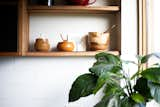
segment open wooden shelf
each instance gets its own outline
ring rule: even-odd
[[[10,2],[3,0],[3,2],[1,1],[0,5],[15,5],[18,9],[18,13],[17,17],[18,21],[18,30],[17,35],[18,35],[16,40],[18,39],[16,46],[18,43],[18,49],[14,52],[0,52],[0,56],[27,56],[52,57],[64,57],[68,56],[77,57],[83,57],[94,56],[98,53],[103,52],[105,51],[91,51],[75,52],[31,52],[27,49],[30,49],[29,36],[29,29],[30,18],[31,14],[51,14],[53,13],[54,15],[59,14],[68,14],[66,13],[75,14],[83,14],[82,16],[85,14],[115,14],[120,13],[120,5],[110,6],[78,6],[62,5],[46,6],[34,5],[30,5],[28,4],[28,0],[10,0]],[[120,55],[120,52],[118,52],[122,50],[118,47],[114,47],[110,49],[120,50],[118,51],[106,51],[104,52],[109,53],[116,55]],[[118,43],[119,41],[121,39],[117,39]],[[115,46],[121,46],[116,44],[115,44]],[[118,17],[120,18],[119,15]]]
[[[18,52],[0,52],[0,56],[20,56]]]
[[[119,52],[117,51],[88,51],[86,52],[27,52],[25,56],[40,56],[38,57],[42,56],[51,57],[55,57],[70,56],[76,56],[74,57],[78,56],[83,57],[94,56],[99,53],[102,52],[110,53],[115,55],[119,55]]]
[[[120,11],[120,7],[118,6],[98,6],[100,7],[96,6],[28,6],[28,12],[31,13],[89,13],[96,14],[100,13],[98,14],[109,13],[118,12]]]

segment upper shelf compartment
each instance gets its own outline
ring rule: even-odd
[[[90,14],[88,13],[95,14],[102,14],[109,13],[118,12],[120,11],[120,7],[118,6],[28,6],[28,12],[31,13],[85,13]]]

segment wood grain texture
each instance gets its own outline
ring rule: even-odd
[[[19,55],[20,53],[23,57],[28,50],[28,40],[29,34],[28,36],[29,32],[29,29],[28,31],[29,27],[28,29],[29,25],[29,17],[28,19],[29,15],[28,17],[27,6],[27,0],[19,0],[19,18],[18,29],[19,41],[18,45],[19,43],[18,49]]]
[[[148,50],[147,46],[148,48],[147,44],[148,46],[147,40],[148,36],[147,38],[147,1],[145,0],[143,0],[143,13],[142,11],[143,15],[142,13],[143,18],[142,23],[143,21],[143,29],[142,27],[143,31],[143,41],[142,39],[143,43],[143,55],[147,55],[148,51]]]
[[[138,47],[138,52],[139,50],[138,54],[141,55],[146,55],[148,53],[147,44],[147,18],[146,11],[147,13],[146,4],[146,0],[139,0],[138,4],[139,12],[139,16],[138,14],[139,18],[139,37],[138,44],[139,42]]]
[[[28,6],[27,4],[27,0],[20,0],[19,5],[19,54],[22,56],[37,56],[41,57],[45,56],[47,57],[51,56],[55,57],[70,56],[84,56],[88,57],[89,56],[93,56],[102,51],[96,51],[78,52],[29,52],[29,16],[30,14],[39,13],[57,13],[61,14],[68,13],[79,13],[102,14],[117,12],[120,12],[120,7],[118,6],[102,6],[98,7],[84,6],[49,6],[51,7],[45,6]],[[106,51],[104,52],[110,53],[115,55],[119,55],[119,51]]]
[[[120,7],[118,6],[101,6],[97,7],[89,6],[49,6],[51,7],[45,6],[29,6],[28,8],[28,12],[31,13],[93,13],[91,14],[95,13],[93,14],[102,13],[109,13],[118,12],[120,11]]]
[[[42,57],[40,56],[49,57],[59,57],[66,56],[64,57],[70,56],[79,57],[83,57],[94,56],[99,53],[102,52],[111,53],[109,54],[119,55],[119,52],[117,51],[90,51],[86,52],[30,52],[26,53],[26,56],[37,56]]]
[[[0,56],[20,56],[18,52],[0,52]]]
[[[138,3],[138,29],[139,27],[138,32],[139,32],[138,35],[138,54],[140,55],[144,54],[142,53],[143,45],[142,41],[143,39],[143,32],[142,27],[143,29],[142,22],[142,18],[143,20],[142,13],[143,8],[142,10],[143,4],[142,6],[143,1],[141,0],[139,0]]]

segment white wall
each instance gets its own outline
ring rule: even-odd
[[[74,57],[76,58],[68,57],[69,58],[63,57],[57,57],[59,58],[51,57],[1,57],[0,60],[0,107],[63,107],[69,105],[66,107],[92,107],[99,100],[99,96],[95,97],[91,96],[89,98],[85,98],[75,103],[68,105],[68,93],[72,83],[75,78],[79,75],[85,72],[88,72],[88,68],[92,66],[94,59],[93,57]],[[137,36],[135,32],[137,32],[136,25],[137,21],[136,10],[136,0],[122,0],[122,43],[122,54],[126,55],[128,54],[135,55],[137,51],[136,47],[137,41]],[[37,22],[36,18],[41,19],[37,17],[31,18],[33,23],[31,25],[32,29],[29,35],[33,35],[30,39],[31,43],[35,39],[34,35],[37,35],[36,33],[41,31],[45,33],[46,29],[48,31],[45,25],[45,28],[43,25],[35,24]],[[88,17],[87,21],[92,22],[97,19],[96,18],[97,17],[101,19],[95,22],[97,26],[96,28],[90,30],[95,30],[100,31],[106,29],[101,26],[110,24],[104,20],[105,16],[97,16],[93,18]],[[55,34],[50,33],[46,34],[48,38],[50,38],[53,44],[57,41],[52,40],[52,35],[56,35],[57,37],[58,33],[54,32]],[[82,24],[87,23],[85,18],[82,22]],[[45,21],[49,20],[45,18],[47,17],[42,17]],[[53,26],[50,30],[56,30]],[[65,27],[61,27],[64,31],[65,33]],[[83,33],[87,33],[86,32],[84,27]],[[38,30],[35,26],[39,26]],[[76,33],[75,29],[72,30]],[[52,16],[48,18],[53,18]],[[42,21],[38,21],[42,23]],[[89,29],[91,28],[87,28],[87,30]],[[67,26],[68,28],[68,23]]]
[[[68,97],[69,90],[73,81],[79,75],[83,73],[88,72],[88,68],[91,67],[94,60],[93,58],[50,58],[52,57],[44,58],[32,58],[30,57],[20,58],[5,57],[0,59],[0,107],[63,107],[67,105]],[[86,104],[88,103],[87,99],[86,101],[81,101],[84,103],[78,103],[78,105]],[[93,98],[93,102],[92,104],[95,102]],[[87,107],[91,107],[93,106],[89,106]]]
[[[82,43],[82,38],[84,38],[88,33],[89,32],[103,32],[107,30],[111,25],[117,24],[116,16],[111,14],[99,14],[97,15],[89,14],[49,14],[35,14],[30,16],[30,38],[31,50],[33,50],[33,43],[34,43],[36,38],[40,37],[40,33],[42,37],[47,38],[48,38],[51,46],[52,50],[56,50],[57,43],[62,41],[61,37],[60,39],[60,33],[62,33],[63,37],[66,39],[67,34],[69,37],[69,41],[72,41],[76,43],[77,46],[77,44],[81,45],[85,43]],[[84,49],[77,49],[76,47],[75,51],[86,51],[86,50],[85,46]],[[111,36],[116,38],[117,33],[115,33],[113,32]],[[112,47],[114,48],[113,45]]]
[[[148,16],[150,16],[148,19],[148,25],[149,37],[148,41],[149,45],[149,52],[158,52],[160,49],[159,42],[160,38],[159,33],[160,35],[160,29],[159,31],[160,26],[160,22],[159,18],[160,20],[160,15],[159,10],[160,8],[158,4],[160,3],[160,0],[147,0],[148,2],[148,7],[149,7],[151,11],[148,11]]]

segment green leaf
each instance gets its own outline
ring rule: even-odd
[[[149,81],[148,83],[148,87],[149,86],[152,97],[159,103],[160,103],[160,84]]]
[[[105,74],[107,72],[111,72],[115,73],[120,71],[121,69],[121,67],[117,66],[116,66],[113,64],[98,64],[100,65],[96,65],[89,69],[90,72],[98,76],[101,76],[101,74]]]
[[[74,81],[74,84],[73,82],[72,87],[69,94],[69,102],[75,101],[79,99],[80,97],[84,97],[89,95],[93,93],[93,91],[95,88],[97,80],[98,77],[94,75],[90,74],[85,74],[80,76]]]
[[[148,62],[148,61],[152,56],[156,56],[155,57],[160,59],[160,53],[154,53],[150,54],[143,56],[141,60],[141,64],[143,64],[147,62]]]
[[[121,63],[121,61],[119,57],[120,56],[116,56],[112,54],[106,53],[103,52],[103,53],[96,54],[95,58],[96,58],[98,63],[102,62],[103,63],[104,62],[112,64],[116,64],[117,65]]]
[[[141,103],[145,102],[145,100],[143,96],[141,94],[137,93],[133,93],[131,96],[132,100],[133,100],[137,103]]]
[[[95,94],[102,88],[105,83],[107,79],[108,78],[110,78],[106,75],[103,75],[98,78],[96,86],[93,92]]]
[[[119,103],[120,107],[134,107],[135,103],[136,104],[130,97],[126,96],[124,96],[120,101],[120,103],[119,101],[120,105]]]
[[[142,57],[141,62],[141,64],[143,64],[147,62],[148,62],[148,61],[153,55],[154,54],[149,54],[147,55]]]
[[[141,74],[140,71],[137,71],[131,78],[131,80],[135,79],[137,77]]]
[[[154,68],[149,68],[143,71],[141,74],[143,77],[153,82],[160,83],[160,68],[156,68],[158,67]]]
[[[125,95],[125,93],[123,89],[121,87],[119,83],[121,82],[116,83],[118,82],[108,81],[107,81],[104,91],[105,95],[107,96],[112,95],[116,95],[120,96],[121,95]]]
[[[120,74],[116,73],[108,72],[104,72],[100,75],[102,76],[98,76],[100,77],[98,78],[96,86],[94,91],[92,92],[95,94],[105,85],[103,84],[110,83],[111,85],[111,83],[115,84],[113,83],[119,84],[119,81],[121,77],[122,79],[122,75],[119,73]]]
[[[118,104],[119,98],[113,95],[109,95],[111,96],[104,96],[104,97],[99,103],[94,106],[95,107],[118,107]]]
[[[114,65],[112,64],[99,64],[101,65],[96,65],[89,69],[90,72],[98,76],[101,76],[102,73],[107,72],[112,70],[110,69],[112,69]]]
[[[143,78],[139,78],[136,82],[136,85],[134,86],[134,90],[141,94],[143,97],[144,95],[144,97],[146,101],[152,98],[150,91],[150,88],[148,87],[148,83],[147,79]]]

